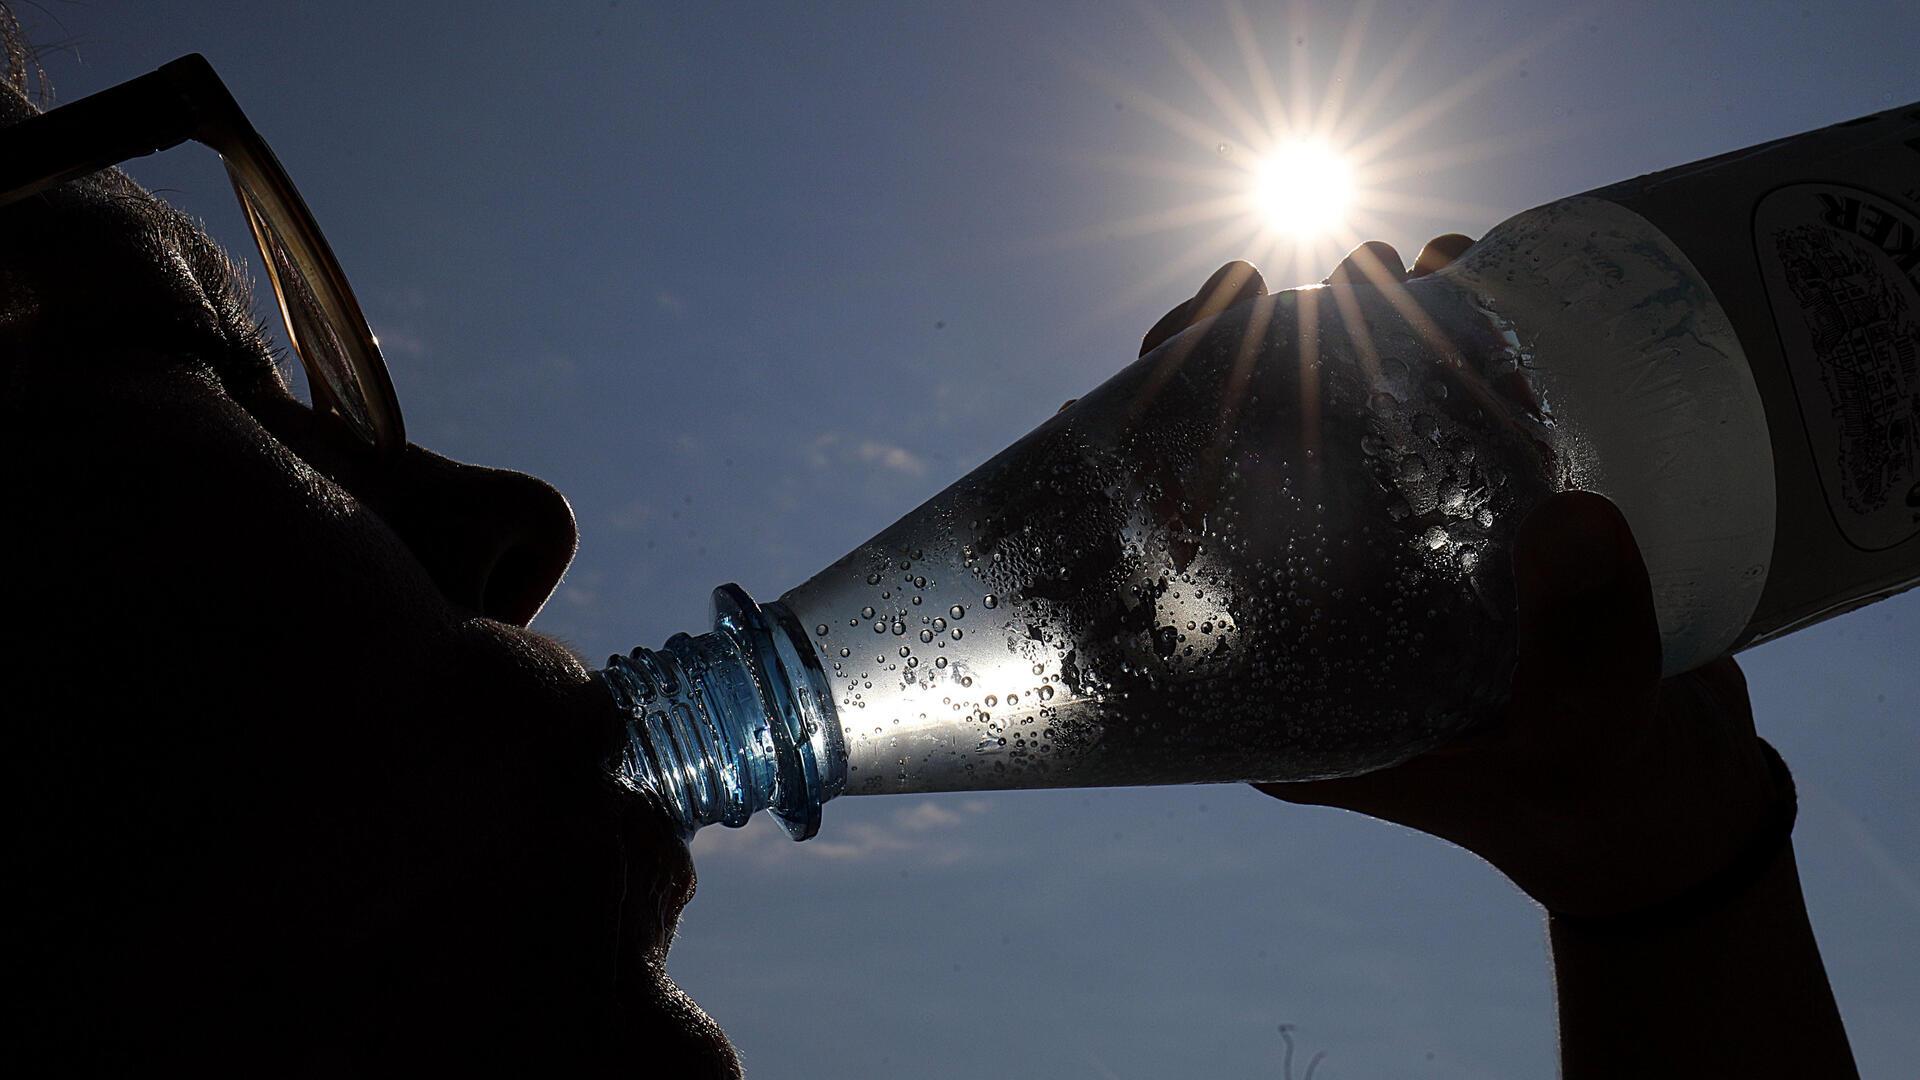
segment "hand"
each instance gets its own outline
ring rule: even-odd
[[[1587,492],[1566,492],[1544,501],[1521,525],[1513,558],[1518,598],[1519,654],[1508,706],[1492,727],[1394,767],[1353,778],[1257,786],[1281,800],[1349,809],[1440,836],[1482,856],[1549,910],[1564,915],[1603,917],[1645,908],[1685,892],[1730,864],[1759,829],[1776,792],[1755,732],[1743,675],[1730,657],[1662,682],[1659,639],[1648,575],[1625,520],[1607,499]]]
[[[1171,308],[1144,336],[1139,355],[1144,355],[1184,329],[1244,301],[1267,294],[1266,284],[1257,269],[1245,261],[1235,260],[1223,265],[1198,289],[1193,297]],[[1324,284],[1376,282],[1418,278],[1442,268],[1465,252],[1474,241],[1462,234],[1446,234],[1431,240],[1423,249],[1410,272],[1405,269],[1395,248],[1375,240],[1362,245],[1344,258]]]
[[[1549,911],[1600,918],[1645,907],[1683,892],[1728,865],[1759,827],[1775,791],[1753,724],[1743,675],[1730,657],[1662,682],[1658,631],[1647,572],[1624,517],[1603,496],[1573,491],[1548,499],[1521,525],[1513,558],[1518,596],[1519,656],[1508,707],[1492,726],[1406,763],[1360,777],[1257,786],[1281,800],[1349,809],[1440,836],[1483,856]],[[1398,281],[1435,272],[1466,251],[1473,240],[1450,233],[1428,242],[1409,273],[1391,245],[1373,241],[1354,250],[1329,275],[1328,284]],[[1173,308],[1144,337],[1142,355],[1197,321],[1267,292],[1257,269],[1234,261],[1218,270],[1191,299]]]

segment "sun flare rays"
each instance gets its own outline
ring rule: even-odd
[[[1310,10],[1298,0],[1260,29],[1240,0],[1223,0],[1233,47],[1213,55],[1195,46],[1166,14],[1138,5],[1147,27],[1197,92],[1188,106],[1144,89],[1133,79],[1080,57],[1061,57],[1067,66],[1170,134],[1165,157],[1115,154],[1089,158],[1100,168],[1170,183],[1191,197],[1028,241],[1030,251],[1082,246],[1170,233],[1181,238],[1183,249],[1158,259],[1144,281],[1118,284],[1089,318],[1104,321],[1163,294],[1171,301],[1180,284],[1236,257],[1256,264],[1275,290],[1321,279],[1342,256],[1368,239],[1407,232],[1412,219],[1452,218],[1466,229],[1499,217],[1500,209],[1427,194],[1416,187],[1432,173],[1477,164],[1557,136],[1552,131],[1512,132],[1447,142],[1432,138],[1443,121],[1585,15],[1585,4],[1473,69],[1442,80],[1396,114],[1388,108],[1454,6],[1440,2],[1396,41],[1369,40],[1381,27],[1373,0],[1361,0],[1349,8],[1323,79],[1316,87]]]

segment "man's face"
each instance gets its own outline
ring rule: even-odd
[[[101,175],[0,210],[0,487],[8,498],[4,596],[22,638],[6,669],[9,786],[19,828],[8,877],[26,904],[12,970],[33,1001],[24,1028],[69,1060],[278,1059],[281,1071],[337,1072],[392,1061],[635,1065],[673,1075],[731,1075],[734,1059],[719,1031],[664,975],[665,949],[694,879],[684,846],[654,807],[607,781],[602,765],[618,725],[605,694],[568,650],[525,628],[573,556],[572,513],[557,491],[526,475],[457,464],[414,447],[384,462],[289,394],[218,251],[191,223],[116,175]],[[0,126],[31,111],[15,91],[0,88]]]

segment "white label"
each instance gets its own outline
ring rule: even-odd
[[[1854,187],[1806,182],[1777,189],[1758,202],[1753,220],[1756,252],[1827,501],[1842,535],[1856,547],[1870,552],[1890,548],[1920,533],[1920,219],[1895,201]]]

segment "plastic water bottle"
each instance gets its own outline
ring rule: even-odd
[[[1243,303],[1174,337],[778,601],[759,605],[731,584],[716,591],[714,630],[613,659],[602,677],[629,720],[618,776],[659,794],[688,830],[770,809],[797,840],[819,829],[822,803],[838,794],[1299,779],[1355,774],[1396,764],[1464,730],[1500,706],[1516,655],[1509,548],[1522,515],[1547,494],[1576,487],[1607,494],[1627,516],[1649,566],[1669,675],[1920,582],[1920,104],[1669,170],[1528,210],[1497,226],[1451,267],[1405,284],[1312,286]]]

